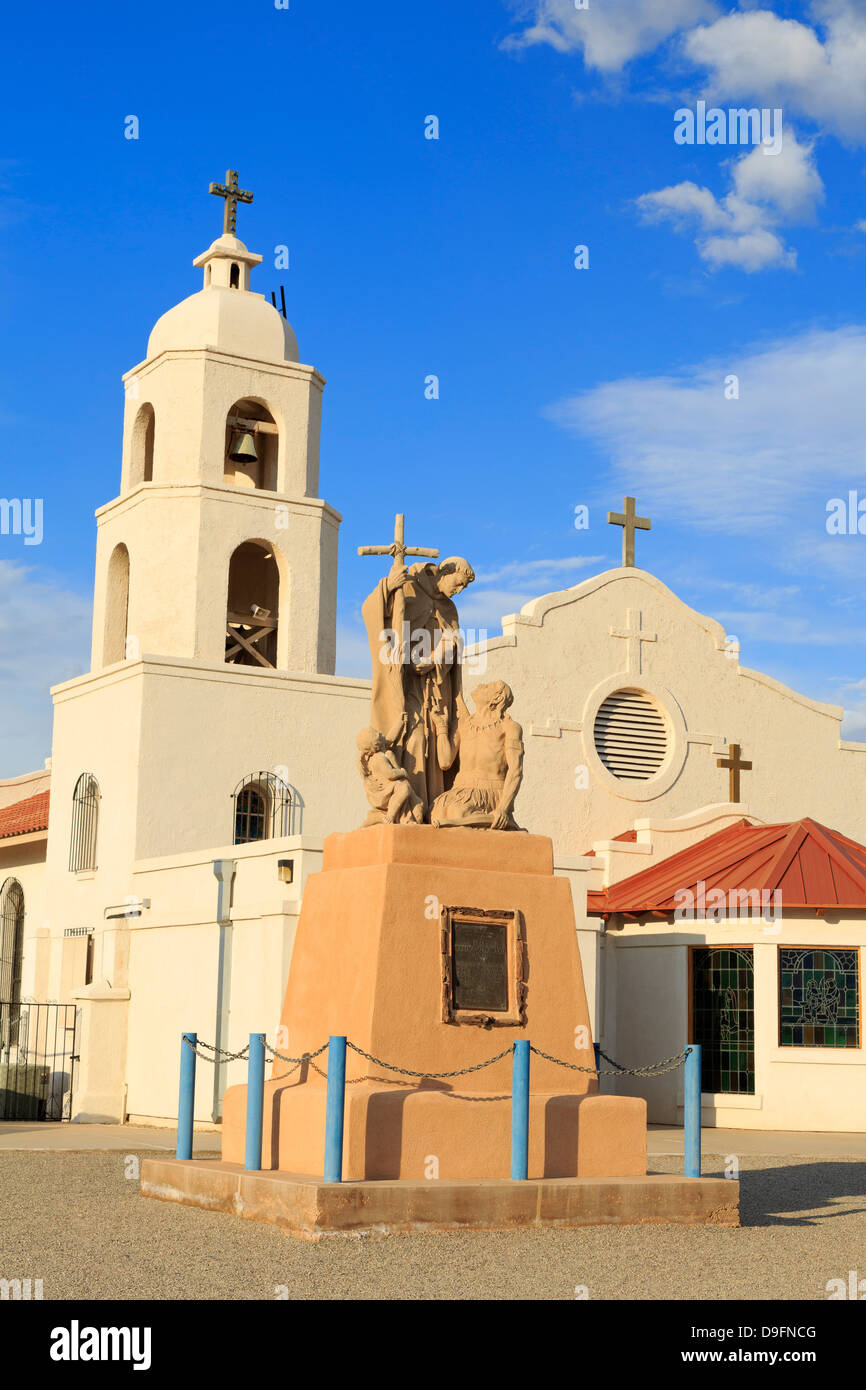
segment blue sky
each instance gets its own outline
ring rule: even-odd
[[[0,156],[0,414],[4,443],[0,496],[44,498],[43,543],[0,534],[0,777],[38,766],[50,750],[49,685],[88,668],[95,509],[118,492],[124,372],[141,360],[154,319],[200,285],[191,262],[221,230],[221,206],[206,187],[234,166],[256,202],[239,210],[239,235],[265,258],[252,287],[266,293],[283,282],[302,357],[327,377],[320,492],[343,513],[340,564],[340,670],[365,674],[358,606],[380,569],[355,547],[389,539],[395,510],[405,510],[409,541],[470,557],[479,577],[460,607],[464,624],[496,630],[501,614],[618,562],[621,535],[603,519],[631,491],[654,530],[638,537],[638,562],[741,640],[742,660],[815,697],[846,705],[848,736],[866,736],[865,536],[827,534],[827,500],[857,490],[865,501],[866,269],[866,0],[726,8],[705,0],[557,0],[358,4],[150,3],[8,13]],[[776,156],[750,145],[676,144],[674,112],[703,100],[717,107],[781,109],[784,146]],[[292,268],[273,270],[273,247],[288,244]],[[590,529],[574,530],[575,505],[590,507]],[[574,269],[574,246],[589,247],[589,268]],[[424,399],[428,374],[440,377],[439,400]],[[139,117],[140,139],[124,139],[126,116]],[[439,140],[423,138],[429,114],[439,117]],[[739,398],[725,398],[725,379],[738,376]]]

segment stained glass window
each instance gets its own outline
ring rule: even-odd
[[[692,951],[692,1040],[702,1047],[702,1092],[755,1094],[754,1034],[754,982],[753,951],[747,948],[701,948]]]
[[[780,1046],[860,1047],[859,962],[857,949],[821,948],[779,948]]]

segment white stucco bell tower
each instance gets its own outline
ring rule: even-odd
[[[318,496],[322,375],[300,362],[293,328],[273,306],[249,288],[251,272],[262,261],[234,235],[237,196],[248,202],[228,173],[226,189],[211,187],[226,198],[225,230],[193,264],[202,271],[202,288],[161,316],[150,335],[145,359],[123,377],[126,395],[120,495],[98,511],[92,670],[149,654],[308,673],[333,673],[335,652],[338,513]]]

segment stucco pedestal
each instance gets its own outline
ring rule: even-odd
[[[451,1078],[403,1076],[352,1052],[348,1053],[343,1173],[347,1180],[504,1179],[509,1173],[512,1041],[525,1037],[543,1051],[588,1070],[572,1071],[532,1055],[529,1178],[640,1177],[646,1172],[646,1105],[640,1098],[598,1096],[592,1042],[569,884],[554,876],[551,840],[526,834],[383,824],[326,839],[322,872],[307,881],[281,1022],[286,1056],[316,1051],[330,1034],[341,1034],[375,1058],[426,1074],[462,1071],[507,1051],[494,1065]],[[296,1068],[277,1060],[265,1096],[262,1169],[321,1174],[324,1154],[326,1053]],[[467,911],[509,914],[507,1009],[471,1012],[454,1008],[445,951],[449,914]],[[225,1096],[222,1157],[229,1163],[243,1163],[247,1088],[234,1086]]]

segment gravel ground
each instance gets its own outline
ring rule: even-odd
[[[585,1286],[591,1299],[827,1299],[826,1282],[857,1269],[866,1278],[866,1165],[861,1158],[744,1158],[741,1163],[741,1229],[667,1226],[597,1227],[572,1230],[326,1239],[314,1245],[267,1225],[142,1198],[128,1157],[118,1153],[8,1153],[0,1154],[0,1278],[43,1278],[45,1299],[272,1299],[283,1285],[290,1299],[574,1299],[576,1286]],[[677,1158],[653,1158],[653,1171],[681,1172]],[[707,1158],[704,1174],[722,1174],[718,1159]]]

